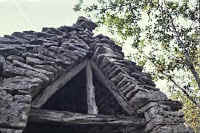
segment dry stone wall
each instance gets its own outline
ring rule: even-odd
[[[157,87],[156,89],[154,82],[153,83],[150,75],[142,72],[142,68],[138,66],[133,62],[124,59],[123,54],[120,47],[116,46],[112,40],[105,36],[101,35],[95,37],[97,41],[94,49],[94,54],[93,59],[104,73],[108,79],[112,81],[116,87],[119,93],[130,106],[132,107],[136,114],[143,114],[146,120],[146,126],[144,132],[151,133],[189,133],[193,131],[184,125],[183,113],[179,111],[182,106],[180,102],[174,101],[169,100],[166,95],[161,92]]]
[[[31,103],[32,99],[36,96],[41,89],[43,89],[56,79],[63,73],[66,72],[78,63],[88,55],[89,51],[89,47],[84,40],[80,39],[79,35],[86,35],[82,28],[75,25],[74,27],[70,27],[64,26],[57,29],[53,28],[43,28],[42,32],[27,31],[23,32],[16,32],[11,35],[7,35],[0,38],[0,77],[1,81],[0,86],[0,125],[4,128],[23,129],[26,125],[28,117],[28,112],[30,111]],[[15,132],[20,132],[20,130],[10,130],[0,129],[2,133],[6,132],[10,133]]]
[[[154,83],[152,80],[150,75],[142,72],[142,68],[138,66],[133,62],[123,59],[123,54],[120,47],[116,46],[112,40],[105,36],[99,34],[96,38],[97,41],[94,50],[94,59],[100,68],[109,79],[114,83],[120,94],[129,105],[131,105],[136,114],[143,114],[145,118],[147,123],[144,132],[159,133],[189,133],[193,131],[184,125],[183,113],[179,111],[182,106],[180,102],[174,101],[169,100],[166,95],[161,92],[158,88],[156,88]]]
[[[138,115],[145,118],[146,122],[144,133],[192,133],[192,130],[184,125],[183,114],[179,111],[182,106],[179,102],[170,100],[156,87],[149,74],[142,72],[142,67],[136,65],[135,63],[125,59],[121,47],[117,46],[113,41],[106,36],[102,35],[93,36],[92,30],[96,27],[96,24],[85,18],[80,17],[77,22],[77,23],[70,27],[64,26],[57,28],[43,28],[41,32],[28,31],[20,32],[16,32],[11,35],[0,37],[0,117],[1,133],[20,133],[26,125],[28,117],[28,114],[31,108],[31,100],[37,95],[39,91],[43,89],[65,72],[67,72],[84,59],[90,56],[107,78],[109,80],[113,83],[117,92],[122,98],[131,108],[134,113],[131,115]]]

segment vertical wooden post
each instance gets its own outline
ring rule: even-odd
[[[95,89],[93,83],[93,75],[91,66],[89,60],[86,68],[86,71],[87,85],[86,84],[87,90],[87,100],[88,110],[88,114],[98,114],[98,108],[96,104],[95,95]]]

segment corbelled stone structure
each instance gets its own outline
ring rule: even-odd
[[[16,32],[11,35],[6,35],[0,38],[0,133],[40,133],[44,132],[93,133],[171,133],[194,133],[191,129],[184,124],[183,113],[179,111],[183,105],[180,102],[171,100],[156,87],[149,74],[142,72],[142,68],[135,63],[125,59],[121,47],[117,46],[114,42],[106,36],[102,35],[93,36],[92,30],[98,25],[81,16],[76,23],[72,27],[65,26],[57,28],[43,28],[41,32],[28,31],[20,32]]]

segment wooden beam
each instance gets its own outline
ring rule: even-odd
[[[84,60],[84,61],[73,68],[68,72],[63,74],[63,75],[54,82],[44,89],[45,90],[41,92],[43,93],[41,93],[34,99],[32,103],[32,107],[37,108],[39,108],[46,103],[48,99],[60,89],[69,81],[74,77],[82,70],[86,67],[88,61],[86,60]]]
[[[18,123],[14,125],[13,124],[1,123],[0,124],[0,128],[5,129],[3,128],[7,129],[11,129],[20,130],[24,129],[26,125],[23,123]]]
[[[88,110],[88,114],[98,114],[98,108],[96,104],[95,95],[95,89],[93,83],[93,75],[92,71],[89,60],[86,68],[86,71],[87,85],[86,84],[87,90],[87,100]]]
[[[139,127],[144,125],[145,124],[144,119],[134,119],[131,117],[126,117],[122,116],[118,117],[106,115],[97,115],[87,114],[75,113],[64,111],[53,111],[36,109],[32,109],[29,116],[29,122],[45,124],[49,124],[68,125],[73,125],[71,124],[78,125],[97,125],[101,126],[106,125],[106,126],[110,125],[128,126],[130,125],[131,126]]]
[[[102,72],[98,67],[92,60],[91,63],[92,69],[94,69],[94,74],[98,75],[96,76],[99,81],[104,85],[104,87],[108,88],[109,90],[113,95],[117,101],[126,112],[130,115],[134,114],[135,112],[135,111],[124,99],[119,93],[119,91],[117,91],[117,89],[115,85],[108,79],[106,78]]]

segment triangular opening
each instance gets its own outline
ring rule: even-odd
[[[42,105],[41,109],[53,110],[62,111],[66,111],[80,113],[86,114],[88,113],[87,92],[87,80],[88,76],[86,71],[86,67],[85,67],[61,88],[50,97],[44,105]],[[92,68],[92,79],[93,83],[95,92],[95,99],[96,105],[98,109],[98,114],[110,115],[115,114],[127,114],[119,103],[116,99],[115,97],[105,85],[102,81],[99,80],[100,78],[96,71]]]
[[[84,68],[81,72],[80,72],[73,78],[69,81],[52,96],[51,97],[42,107],[42,109],[54,110],[61,111],[67,111],[81,113],[87,113],[87,102],[86,83],[86,73]]]
[[[57,91],[52,95],[48,99],[39,109],[52,110],[57,111],[58,113],[46,113],[49,115],[55,115],[49,119],[48,118],[43,121],[43,124],[38,123],[38,121],[29,121],[27,127],[23,133],[31,133],[38,132],[36,133],[48,132],[52,133],[54,132],[58,132],[62,133],[66,132],[73,133],[91,133],[95,131],[100,133],[104,127],[106,132],[112,132],[113,129],[107,129],[105,128],[106,122],[101,120],[103,119],[101,116],[108,115],[104,118],[115,115],[119,115],[123,116],[127,114],[117,100],[105,82],[104,84],[104,80],[99,80],[101,79],[100,75],[95,71],[97,70],[90,67],[88,73],[88,63],[83,69],[76,73],[71,80],[66,81],[65,85],[61,88],[57,88]],[[95,102],[98,112],[93,114],[88,114],[90,106],[91,106],[88,101],[89,93],[93,89],[93,97],[95,94],[95,99],[89,99]],[[67,111],[71,114],[76,114],[73,116],[69,116],[65,117],[62,115],[60,115],[59,112],[63,112]],[[73,120],[76,116],[78,120],[75,124],[64,122],[69,120]],[[96,124],[99,124],[100,120],[105,123],[105,125],[96,125],[92,123],[96,120]],[[88,116],[97,117],[97,119],[91,119],[87,119]],[[81,119],[83,123],[85,122],[81,128]],[[38,113],[38,118],[39,118],[42,113]],[[80,113],[81,117],[77,117],[78,113]],[[41,117],[47,117],[44,113]],[[59,123],[65,124],[60,126]],[[113,125],[118,126],[114,122]],[[59,121],[64,119],[65,121]],[[98,130],[95,128],[101,128]],[[101,118],[98,118],[98,114],[99,116]],[[110,119],[106,119],[106,121],[108,120]],[[37,119],[36,117],[33,118]],[[112,118],[111,121],[112,123]]]

